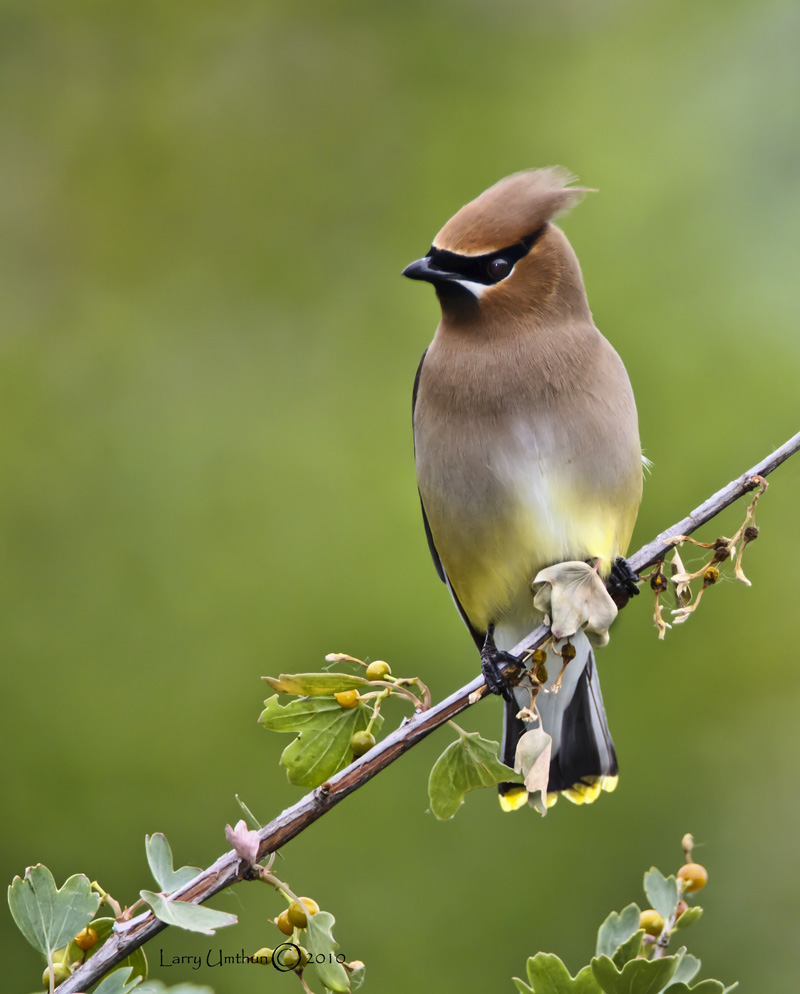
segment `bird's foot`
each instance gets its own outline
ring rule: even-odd
[[[507,652],[497,649],[493,638],[494,626],[490,624],[481,652],[481,664],[482,674],[487,686],[491,693],[502,696],[507,701],[513,700],[512,684],[509,678],[514,678],[520,671],[520,659]]]
[[[618,556],[613,565],[607,583],[608,592],[618,607],[623,607],[631,597],[639,594],[639,587],[640,577],[630,567],[626,559]]]

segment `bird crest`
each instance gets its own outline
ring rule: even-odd
[[[442,228],[433,241],[434,248],[466,255],[480,255],[514,245],[531,236],[552,219],[568,210],[578,202],[589,189],[570,185],[576,178],[567,170],[557,166],[519,172],[502,179],[459,210]]]

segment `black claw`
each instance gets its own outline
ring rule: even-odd
[[[638,595],[640,591],[638,585],[640,578],[630,567],[626,559],[619,557],[614,562],[607,584],[608,591],[618,607],[624,607],[632,596]]]
[[[497,649],[493,637],[494,625],[490,625],[481,652],[481,662],[482,674],[490,692],[497,695],[501,695],[507,701],[513,701],[512,687],[507,678],[519,670],[519,659],[508,652]],[[513,672],[506,673],[509,663],[513,668]]]

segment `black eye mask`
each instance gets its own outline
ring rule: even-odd
[[[517,261],[526,255],[545,230],[546,224],[526,238],[515,244],[499,251],[479,256],[465,256],[432,246],[427,256],[430,268],[460,277],[471,282],[487,285],[494,285],[509,275]]]

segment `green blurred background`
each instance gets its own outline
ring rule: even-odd
[[[415,491],[409,418],[411,380],[438,317],[433,292],[399,277],[453,211],[501,176],[524,167],[561,163],[598,191],[562,223],[580,256],[596,321],[625,359],[638,398],[644,451],[654,462],[633,544],[642,544],[798,429],[797,231],[800,224],[799,7],[779,0],[653,3],[438,0],[312,2],[3,2],[0,9],[2,132],[2,349],[0,403],[5,880],[41,859],[59,880],[83,870],[125,903],[149,885],[143,835],[164,830],[180,861],[206,865],[226,848],[222,826],[237,819],[236,791],[264,821],[299,797],[276,763],[285,740],[258,727],[264,674],[317,668],[330,650],[389,660],[397,673],[420,673],[440,698],[477,673],[476,654],[429,562]],[[757,992],[795,989],[800,678],[796,671],[794,587],[800,459],[779,469],[758,514],[763,536],[744,559],[752,590],[730,581],[710,592],[699,615],[658,643],[646,596],[624,613],[599,664],[622,772],[619,790],[586,810],[562,802],[543,822],[532,812],[502,817],[491,790],[472,796],[453,822],[438,824],[426,810],[426,773],[451,734],[439,732],[285,848],[282,874],[336,915],[342,952],[366,961],[368,990],[510,990],[529,953],[557,951],[574,971],[592,952],[595,928],[609,910],[640,899],[643,870],[678,868],[682,833],[693,831],[712,879],[702,898],[708,915],[688,939],[709,973]],[[221,947],[227,955],[273,943],[276,899],[268,888],[242,885],[212,902],[241,915],[241,924],[208,940],[168,930],[147,947],[151,962]],[[154,971],[166,982],[188,979],[243,994],[295,983],[253,968]],[[4,989],[35,990],[43,964],[3,916]],[[490,700],[463,721],[497,738],[501,706]],[[707,540],[738,527],[743,505],[704,531]]]

